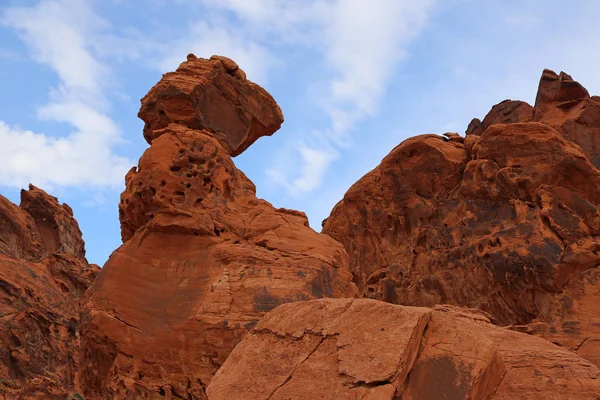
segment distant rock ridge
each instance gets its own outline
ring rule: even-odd
[[[21,203],[19,207],[0,195],[0,398],[15,399],[65,398],[80,392],[78,383],[79,315],[76,305],[100,269],[97,265],[89,265],[85,257],[84,243],[77,223],[69,206],[65,204],[60,205],[56,199],[31,184],[28,190],[21,190]]]

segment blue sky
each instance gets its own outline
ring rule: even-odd
[[[190,51],[203,58],[216,54],[230,56],[247,72],[248,78],[264,86],[281,105],[286,122],[274,136],[261,139],[234,161],[257,185],[259,196],[278,206],[306,211],[315,230],[352,183],[373,168],[395,146],[408,137],[423,133],[463,132],[473,117],[482,118],[491,106],[508,97],[533,102],[542,68],[566,71],[595,94],[600,94],[600,37],[597,33],[600,1],[513,0],[317,0],[3,0],[0,11],[0,193],[18,204],[19,190],[31,182],[72,206],[83,232],[89,261],[103,265],[109,254],[121,244],[117,206],[125,174],[147,147],[137,115],[140,99],[160,78],[162,73],[174,70]]]

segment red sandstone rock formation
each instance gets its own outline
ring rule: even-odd
[[[79,392],[77,380],[78,366],[79,321],[77,303],[99,270],[98,266],[88,265],[80,230],[71,210],[66,204],[59,205],[57,199],[48,195],[40,189],[30,186],[29,191],[21,191],[21,206],[16,206],[0,195],[0,398],[19,399],[66,398],[70,394]]]
[[[600,330],[595,317],[600,311],[598,307],[600,248],[600,172],[596,167],[597,143],[600,139],[600,103],[566,74],[557,75],[547,70],[543,73],[535,108],[522,102],[506,101],[494,106],[483,122],[471,121],[465,140],[450,140],[434,135],[424,135],[409,139],[395,148],[377,168],[359,180],[336,206],[325,223],[323,231],[343,243],[350,256],[353,274],[361,295],[404,305],[429,306],[446,303],[482,309],[490,313],[497,324],[514,324],[516,329],[539,334],[574,351],[600,365]]]
[[[266,91],[245,79],[235,63],[223,57],[212,57],[210,61],[190,56],[174,73],[166,74],[142,101],[140,116],[146,123],[144,133],[151,145],[141,158],[138,166],[129,172],[119,208],[124,244],[112,254],[83,300],[81,380],[86,398],[128,399],[136,397],[205,398],[204,390],[214,374],[246,332],[268,311],[283,303],[325,297],[353,297],[357,293],[349,272],[348,256],[340,243],[309,228],[306,216],[302,212],[273,208],[268,202],[256,198],[254,185],[234,164],[231,157],[241,152],[259,137],[273,134],[283,121],[279,107]]]
[[[573,353],[539,338],[491,325],[487,316],[479,311],[445,306],[430,308],[403,307],[365,299],[324,299],[283,305],[268,313],[237,346],[213,379],[207,391],[209,399],[356,399],[390,400],[397,399],[437,400],[442,399],[557,399],[595,399],[600,397],[600,372],[596,366]]]

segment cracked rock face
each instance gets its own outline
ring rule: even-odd
[[[482,309],[491,314],[495,323],[543,336],[574,351],[600,365],[600,331],[594,319],[600,310],[597,299],[600,288],[597,265],[600,261],[600,174],[596,143],[600,138],[600,102],[567,75],[546,70],[542,77],[535,107],[516,101],[505,101],[494,107],[483,122],[473,120],[463,141],[451,140],[433,135],[422,135],[406,140],[398,146],[373,170],[351,187],[326,220],[323,232],[342,242],[349,254],[353,276],[362,296],[404,305],[423,306],[445,303]]]
[[[213,379],[207,391],[208,399],[297,399],[340,398],[390,400],[401,398],[427,400],[450,399],[510,399],[514,398],[573,399],[591,399],[600,396],[599,370],[596,366],[573,353],[539,338],[492,325],[487,315],[479,311],[446,306],[431,308],[405,307],[367,299],[323,299],[283,305],[268,313],[237,346]]]
[[[160,98],[165,102],[174,92],[178,104],[194,104],[194,110],[184,119],[173,117],[174,109],[166,108],[165,116],[170,122],[147,120],[146,137],[152,136],[151,145],[140,159],[139,165],[128,173],[119,209],[124,244],[113,253],[83,300],[82,363],[86,367],[81,379],[86,398],[126,399],[133,398],[205,398],[205,388],[234,347],[265,313],[283,303],[327,297],[354,297],[357,292],[349,271],[348,256],[340,243],[310,229],[305,213],[275,207],[256,197],[255,185],[233,164],[231,156],[264,133],[255,122],[244,124],[253,118],[265,122],[262,126],[276,126],[259,115],[280,115],[280,110],[264,90],[248,82],[231,84],[230,91],[254,90],[263,97],[242,99],[231,113],[210,98],[198,100],[195,96],[208,93],[212,97],[214,88],[239,78],[227,74],[237,66],[221,59],[209,61],[191,57],[167,81],[181,89],[163,92],[166,77],[142,101],[142,114],[148,115],[149,98]],[[249,129],[245,141],[237,142],[236,129],[244,125]],[[184,92],[178,82],[196,81],[195,92]],[[196,119],[210,122],[211,126],[189,122]]]
[[[98,266],[88,264],[85,258],[84,243],[77,223],[69,206],[59,204],[57,200],[31,184],[29,190],[21,192],[21,203],[18,207],[0,195],[0,398],[15,399],[65,398],[80,392],[77,380],[78,369],[79,327],[78,302],[98,272]]]

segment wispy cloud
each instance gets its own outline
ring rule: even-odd
[[[300,139],[293,139],[297,154],[279,160],[266,174],[284,186],[290,195],[301,195],[319,188],[327,170],[338,156],[338,149],[348,145],[352,142],[349,134],[360,122],[375,115],[387,83],[398,64],[407,54],[407,47],[426,25],[428,15],[435,4],[434,0],[415,1],[409,0],[380,0],[368,2],[361,0],[347,0],[292,2],[283,2],[272,0],[203,0],[206,5],[232,12],[241,24],[247,28],[243,30],[246,39],[283,45],[289,44],[303,46],[319,55],[331,73],[329,78],[315,86],[322,87],[314,101],[326,112],[330,120],[327,127],[305,127],[313,133]],[[300,163],[299,173],[285,173],[290,170],[284,163]]]
[[[201,57],[208,57],[214,54],[225,55],[235,60],[244,70],[252,80],[258,83],[264,83],[269,66],[272,61],[268,50],[260,43],[250,38],[244,39],[244,35],[234,30],[212,24],[206,21],[193,21],[189,26],[188,30],[183,39],[174,40],[162,55],[157,64],[161,71],[171,71],[176,69],[187,53],[194,53]]]
[[[32,7],[16,7],[6,9],[0,17],[0,24],[16,31],[29,48],[32,56],[36,61],[49,67],[57,73],[59,84],[49,92],[49,103],[37,110],[39,119],[68,124],[74,130],[63,138],[50,134],[36,133],[0,122],[0,180],[4,184],[21,187],[30,182],[46,187],[72,185],[96,186],[119,185],[132,162],[115,154],[112,148],[122,140],[118,126],[108,115],[109,103],[105,94],[106,87],[111,84],[111,74],[109,68],[98,60],[90,49],[90,43],[97,32],[107,27],[106,22],[99,18],[89,6],[89,2],[69,0],[43,0]]]

